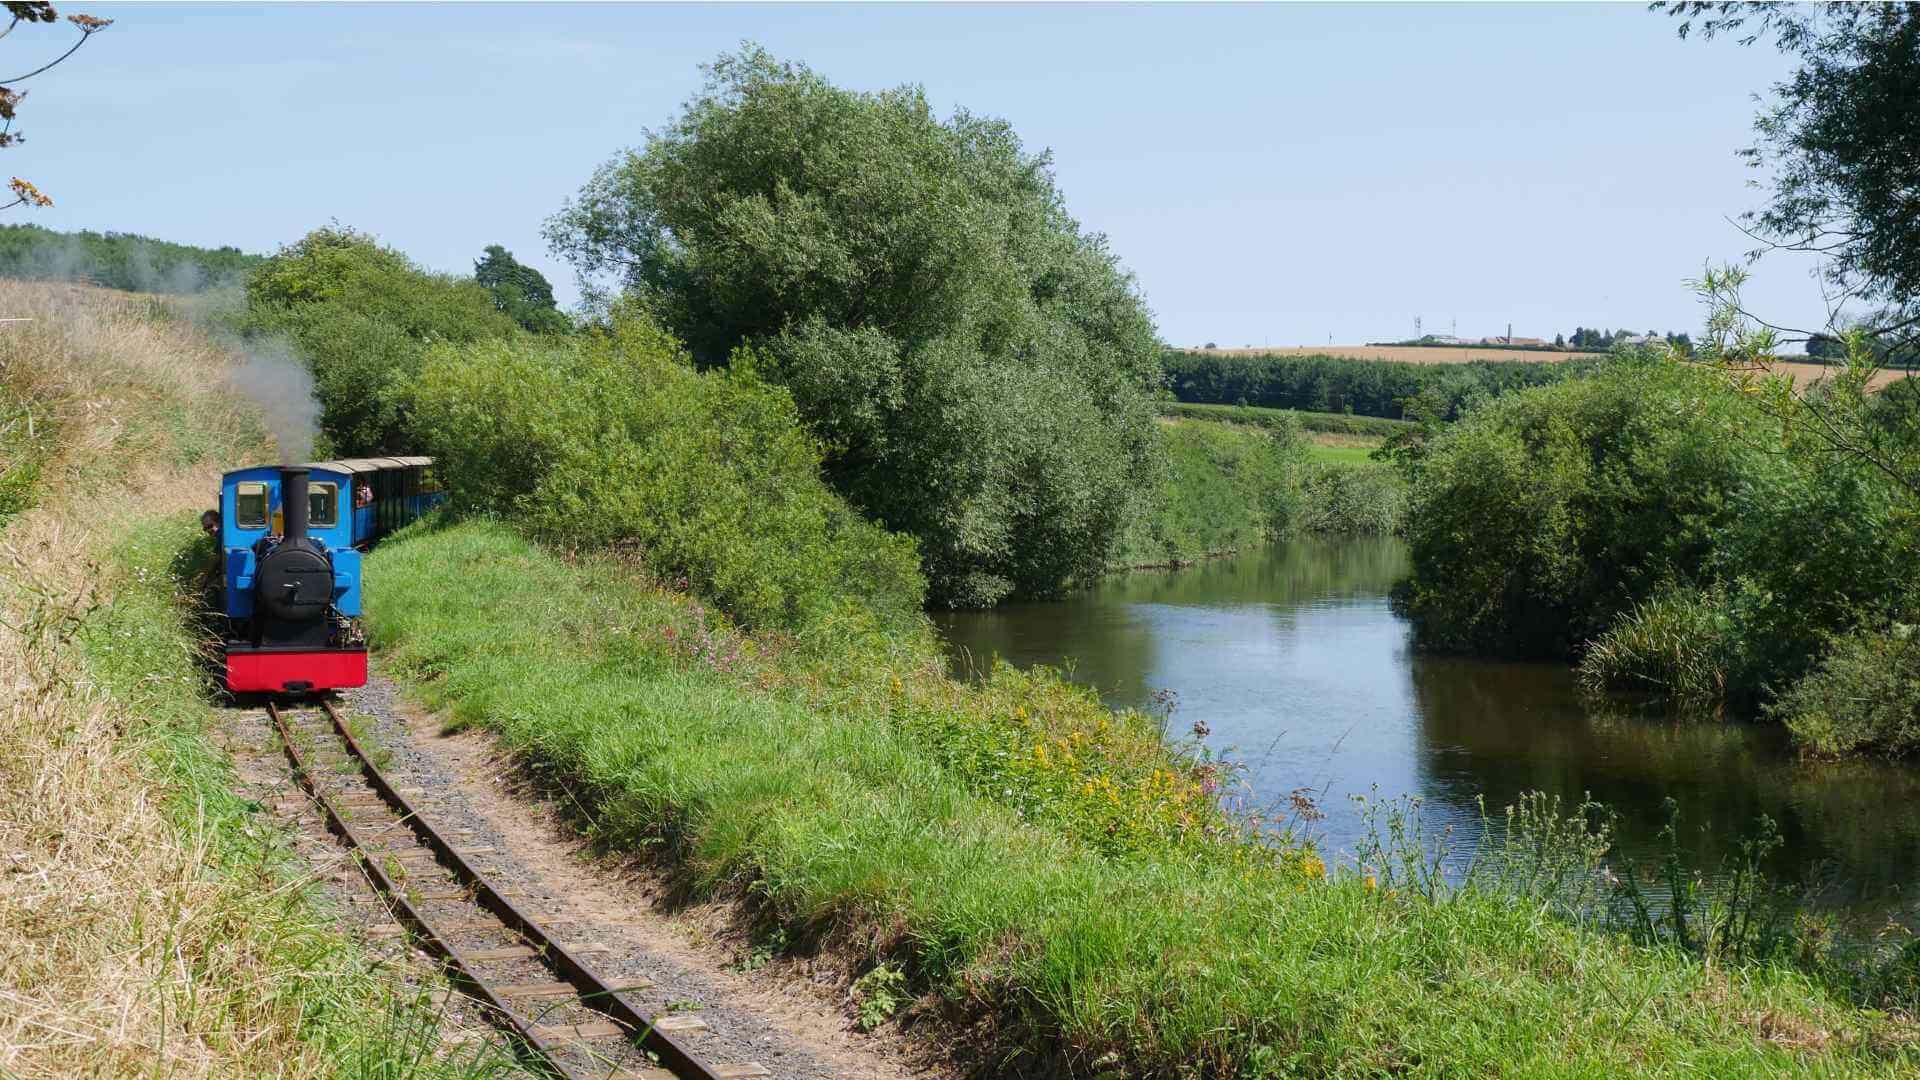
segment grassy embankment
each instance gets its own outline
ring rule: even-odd
[[[0,283],[0,308],[33,321],[11,325],[0,339],[0,386],[11,418],[35,416],[31,441],[22,422],[0,433],[9,518],[0,537],[0,668],[8,672],[0,712],[0,847],[9,863],[0,879],[0,1069],[13,1075],[467,1075],[491,1068],[477,1058],[462,1065],[437,1060],[435,1023],[315,908],[288,857],[288,841],[233,792],[230,764],[211,738],[214,721],[195,662],[200,640],[181,595],[203,554],[197,520],[227,462],[269,453],[258,422],[218,387],[231,358],[142,298],[75,287]]]
[[[1368,457],[1385,439],[1380,432],[1411,427],[1402,421],[1243,406],[1215,406],[1163,403],[1161,433],[1168,466],[1158,496],[1148,514],[1129,529],[1117,564],[1129,568],[1176,566],[1202,558],[1225,554],[1297,533],[1386,534],[1399,531],[1406,484],[1394,469]]]
[[[1656,1073],[1898,1072],[1903,1024],[1847,1007],[1781,967],[1706,967],[1677,952],[1641,948],[1557,916],[1553,895],[1510,878],[1457,892],[1409,888],[1407,858],[1376,859],[1385,884],[1327,871],[1319,857],[1215,801],[1232,770],[1165,745],[1152,718],[1105,710],[1091,693],[1046,672],[997,671],[982,685],[954,681],[913,601],[919,594],[896,539],[856,523],[818,478],[822,449],[805,437],[783,392],[745,371],[700,371],[643,319],[578,339],[436,348],[412,384],[409,415],[460,503],[494,516],[414,531],[377,551],[368,566],[370,624],[386,664],[459,724],[489,728],[577,808],[586,828],[613,849],[653,854],[690,895],[740,898],[766,932],[766,947],[822,952],[846,966],[857,1015],[873,1023],[917,1000],[916,1016],[944,1018],[990,1073],[1139,1073],[1598,1072],[1631,1060]],[[1565,880],[1564,850],[1549,844],[1550,867],[1514,851],[1524,881]],[[1193,424],[1201,447],[1252,434],[1223,425]],[[577,552],[565,558],[515,531],[533,531]]]
[[[589,830],[615,849],[655,855],[691,895],[738,897],[766,930],[765,948],[821,951],[846,965],[862,1022],[880,1021],[913,997],[979,1052],[983,1072],[1209,1074],[1602,1073],[1631,1063],[1650,1073],[1895,1073],[1911,1065],[1904,1022],[1846,1007],[1800,976],[1769,965],[1704,966],[1677,952],[1641,948],[1560,917],[1551,892],[1510,877],[1459,891],[1409,888],[1407,856],[1374,859],[1381,883],[1327,870],[1312,851],[1261,830],[1214,799],[1233,771],[1164,746],[1151,718],[1105,711],[1092,694],[1046,673],[997,672],[982,686],[952,681],[918,607],[926,594],[910,541],[878,532],[822,481],[827,450],[806,431],[791,396],[748,365],[705,370],[632,309],[607,329],[573,337],[427,345],[398,358],[388,380],[398,433],[433,454],[468,522],[412,531],[369,562],[371,622],[387,665],[458,722],[491,728],[545,781],[565,788]],[[338,349],[308,356],[321,369],[359,358]],[[332,417],[335,379],[316,378]],[[1247,436],[1221,424],[1197,438]],[[1540,866],[1516,847],[1516,870]]]
[[[1417,426],[1411,421],[1373,416],[1315,412],[1247,405],[1210,404],[1190,402],[1170,401],[1158,404],[1161,415],[1196,420],[1213,420],[1273,428],[1291,422],[1310,435],[1351,436],[1383,440]]]
[[[1648,1075],[1899,1074],[1916,1066],[1904,1021],[1845,1007],[1784,967],[1705,967],[1674,951],[1638,947],[1558,918],[1546,894],[1506,884],[1430,895],[1324,871],[1306,854],[1250,844],[1208,810],[1207,776],[1160,751],[1144,718],[1106,713],[1086,694],[1043,674],[1000,673],[983,688],[947,679],[930,640],[840,632],[744,633],[691,597],[610,556],[564,560],[494,524],[479,521],[411,533],[377,552],[369,569],[376,638],[388,665],[459,722],[493,729],[539,773],[570,791],[595,835],[614,848],[654,852],[695,895],[740,896],[772,939],[826,952],[865,972],[853,994],[883,1015],[906,1000],[894,973],[919,997],[916,1012],[963,1028],[990,1072],[1271,1075],[1606,1075],[1627,1067]],[[444,588],[449,566],[462,567],[463,589]]]

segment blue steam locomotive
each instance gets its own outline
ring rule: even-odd
[[[367,650],[361,622],[361,556],[375,540],[413,521],[445,500],[428,457],[343,460],[238,469],[223,475],[217,525],[223,572],[224,672],[226,688],[234,692],[307,693],[366,684]]]

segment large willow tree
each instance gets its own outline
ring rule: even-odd
[[[850,499],[891,528],[916,535],[937,603],[981,606],[1011,595],[1045,595],[1100,571],[1150,481],[1157,462],[1150,397],[1159,380],[1157,336],[1143,301],[1101,236],[1084,233],[1066,211],[1046,154],[1027,153],[1007,123],[966,114],[938,120],[918,87],[866,94],[839,89],[809,70],[749,48],[713,63],[707,84],[673,124],[605,164],[548,226],[549,239],[591,290],[617,289],[644,304],[709,366],[727,363],[739,345],[753,344],[770,377],[789,387],[805,419],[829,444],[828,477]]]

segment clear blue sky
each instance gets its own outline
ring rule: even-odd
[[[1071,211],[1103,233],[1140,281],[1167,341],[1224,345],[1346,343],[1410,336],[1417,315],[1430,333],[1551,335],[1578,325],[1697,330],[1699,311],[1683,280],[1751,246],[1726,219],[1762,199],[1734,150],[1750,141],[1753,98],[1789,69],[1772,48],[1676,40],[1671,20],[1629,5],[858,6],[417,6],[61,5],[118,20],[65,65],[34,81],[20,120],[29,142],[6,152],[6,168],[51,192],[59,206],[7,220],[139,232],[173,240],[267,251],[331,219],[371,232],[432,268],[468,272],[483,245],[502,242],[573,298],[572,275],[545,251],[539,225],[603,160],[669,121],[702,80],[699,65],[748,38],[854,89],[921,83],[942,113],[956,106],[1009,119],[1031,148],[1051,147]],[[1820,292],[1805,261],[1769,256],[1749,297],[1756,309],[1797,326],[1821,318]],[[42,26],[16,32],[3,46],[13,65],[64,35]]]

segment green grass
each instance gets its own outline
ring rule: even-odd
[[[190,588],[208,552],[196,519],[218,475],[207,463],[245,460],[259,451],[264,429],[223,386],[230,355],[149,301],[94,290],[0,282],[10,311],[28,317],[0,340],[0,507],[6,515],[0,560],[0,666],[8,694],[0,715],[0,834],[12,868],[32,871],[0,887],[0,1072],[8,1075],[349,1076],[490,1076],[514,1066],[486,1046],[442,1058],[434,1007],[398,982],[389,966],[340,932],[310,887],[315,868],[293,852],[292,837],[239,793],[202,666],[203,634]],[[28,408],[36,418],[30,437],[21,423]]]
[[[1342,433],[1302,434],[1297,414],[1278,410],[1219,409],[1202,419],[1170,418],[1160,424],[1168,467],[1153,507],[1129,528],[1116,563],[1122,568],[1167,566],[1238,551],[1300,532],[1361,535],[1394,534],[1401,529],[1408,487],[1395,468],[1370,459],[1371,446],[1325,444],[1370,441],[1371,435]],[[1247,424],[1245,413],[1269,413]]]
[[[1153,509],[1131,525],[1124,539],[1118,564],[1123,567],[1155,566],[1178,563],[1246,548],[1284,534],[1297,502],[1291,480],[1302,454],[1296,429],[1285,426],[1272,430],[1230,423],[1173,420],[1161,423],[1167,468]]]
[[[215,717],[206,700],[207,682],[198,663],[203,639],[189,612],[205,554],[205,538],[192,514],[135,519],[98,553],[116,585],[73,629],[78,658],[95,684],[140,720],[123,735],[137,753],[173,827],[204,859],[205,889],[220,892],[222,912],[180,951],[203,990],[196,1000],[172,1005],[191,1015],[199,1038],[241,1040],[265,1028],[292,1027],[307,1054],[341,1075],[439,1077],[521,1075],[516,1063],[489,1043],[441,1057],[438,1009],[427,1002],[426,991],[404,992],[374,957],[341,933],[317,905],[311,887],[295,887],[312,868],[294,851],[291,836],[262,817],[260,805],[238,795],[230,757],[214,744]],[[207,991],[243,980],[243,992],[221,995]]]
[[[388,664],[456,723],[483,725],[576,799],[591,832],[611,847],[656,851],[696,895],[736,895],[801,947],[830,949],[868,972],[888,963],[907,976],[905,987],[886,976],[891,1005],[918,993],[962,1031],[995,1074],[1579,1076],[1906,1075],[1919,1066],[1894,1019],[1844,1008],[1795,973],[1773,968],[1716,969],[1567,923],[1546,902],[1520,893],[1470,889],[1433,897],[1373,888],[1354,873],[1319,878],[1316,859],[1223,836],[1182,834],[1173,815],[1143,843],[1103,847],[1082,806],[1049,786],[1074,738],[1052,756],[995,753],[995,739],[1037,727],[1046,734],[1138,725],[1137,717],[1096,715],[1087,697],[1063,699],[1057,684],[1004,681],[975,695],[940,675],[923,642],[742,637],[693,599],[623,575],[613,562],[560,560],[493,523],[416,530],[375,552],[368,569],[373,632]],[[1120,740],[1097,763],[1131,782],[1138,744]],[[1141,815],[1165,814],[1144,786],[1126,790]],[[868,993],[861,1021],[880,1019]]]
[[[56,428],[52,418],[34,402],[18,394],[8,386],[0,385],[0,528],[13,515],[33,505],[44,460],[55,443]]]
[[[1374,446],[1327,445],[1315,442],[1309,444],[1307,455],[1312,461],[1342,464],[1363,465],[1371,463],[1371,456]]]
[[[1163,416],[1202,420],[1221,420],[1245,424],[1268,426],[1292,422],[1305,431],[1388,437],[1417,427],[1412,421],[1380,417],[1239,405],[1228,405],[1182,402],[1161,402],[1158,408]]]

